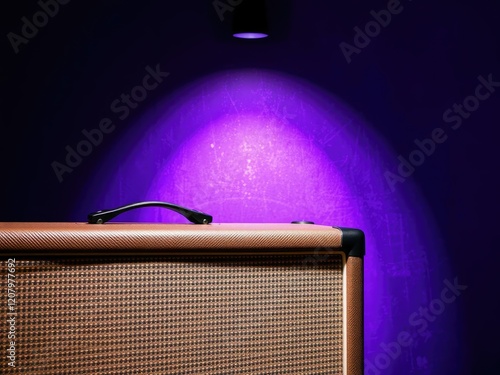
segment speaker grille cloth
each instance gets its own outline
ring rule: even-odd
[[[64,260],[16,260],[16,368],[7,367],[4,355],[2,368],[14,373],[31,374],[320,374],[342,374],[343,358],[343,297],[342,259],[340,255],[332,255],[314,265],[304,261],[307,255],[285,255],[281,256],[205,256],[120,259]],[[3,353],[8,346],[7,333],[7,296],[1,305]],[[6,267],[2,267],[2,280],[6,281]]]

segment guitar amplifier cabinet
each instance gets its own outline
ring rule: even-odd
[[[1,331],[1,374],[117,374],[328,374],[363,375],[363,258],[365,251],[364,233],[360,230],[309,224],[152,224],[110,223],[99,225],[84,223],[0,223]]]

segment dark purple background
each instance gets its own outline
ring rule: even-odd
[[[271,71],[312,85],[311,101],[326,109],[329,100],[349,107],[344,113],[360,119],[369,134],[377,134],[374,145],[385,153],[377,167],[397,168],[397,155],[407,156],[415,147],[413,140],[427,138],[435,127],[445,127],[442,112],[475,92],[477,77],[492,74],[495,81],[500,81],[500,5],[493,2],[462,2],[401,1],[403,9],[348,65],[338,46],[342,42],[353,43],[354,26],[363,27],[372,18],[369,11],[386,9],[387,1],[320,2],[269,0],[269,18],[272,36],[265,40],[247,41],[230,38],[230,14],[221,22],[210,1],[161,2],[73,1],[61,7],[58,14],[15,54],[6,36],[10,32],[20,33],[22,16],[30,18],[39,8],[35,1],[18,1],[3,6],[0,25],[3,42],[0,48],[2,193],[0,203],[0,221],[85,221],[84,213],[105,207],[107,195],[135,201],[146,198],[136,186],[145,183],[135,176],[133,186],[114,194],[121,167],[135,164],[126,157],[139,151],[133,149],[135,135],[153,133],[159,126],[151,119],[158,119],[176,103],[187,103],[197,94],[208,96],[194,85],[215,74],[246,69]],[[407,350],[380,373],[449,374],[496,374],[500,365],[497,321],[498,311],[494,238],[498,238],[498,166],[496,130],[500,93],[495,92],[445,141],[405,183],[396,186],[409,208],[408,215],[415,218],[415,228],[382,228],[376,238],[397,233],[423,233],[419,251],[427,254],[429,269],[411,282],[411,275],[402,277],[409,284],[403,289],[399,278],[370,278],[386,282],[367,286],[367,311],[379,318],[400,313],[387,321],[384,329],[371,327],[372,316],[367,316],[367,361],[379,353],[378,342],[393,340],[402,329],[410,313],[426,302],[418,297],[435,298],[443,286],[442,280],[456,278],[469,287],[434,323],[431,337],[419,339],[417,351],[424,351],[427,357],[420,357]],[[50,166],[54,160],[64,160],[64,146],[77,144],[82,138],[81,130],[95,128],[103,117],[111,116],[109,104],[141,81],[145,66],[158,64],[171,74],[124,121],[116,121],[117,128],[60,184]],[[414,234],[401,243],[378,243],[370,248],[373,267],[387,268],[382,255],[394,254],[395,260],[411,248]],[[212,123],[207,121],[174,130],[173,141],[162,157],[170,160],[183,152],[187,139]],[[350,169],[362,181],[380,185],[380,174],[363,168]],[[345,207],[342,215],[320,216],[321,224],[346,225]],[[189,203],[203,204],[203,195],[192,199],[193,191],[187,191]],[[380,194],[381,207],[394,206],[398,200],[389,202]],[[342,172],[348,169],[354,155],[347,153]],[[193,106],[186,121],[193,122],[198,109]],[[365,200],[362,188],[349,199]],[[332,159],[331,147],[324,145],[320,149]],[[308,137],[305,122],[299,130]],[[378,309],[385,304],[391,315]],[[298,95],[307,96],[307,89],[300,89]],[[368,278],[377,270],[367,268]],[[371,139],[366,134],[355,139]],[[363,148],[365,158],[371,148]],[[395,301],[385,300],[393,294]]]

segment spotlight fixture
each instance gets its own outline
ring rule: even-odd
[[[233,14],[233,36],[238,38],[251,39],[256,39],[268,37],[268,27],[266,9],[266,0],[243,0],[239,5],[235,7]]]

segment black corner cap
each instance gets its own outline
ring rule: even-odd
[[[365,257],[365,236],[364,232],[358,229],[339,227],[334,227],[342,231],[342,243],[341,241],[342,250],[345,252],[347,257],[353,256],[354,257]]]

